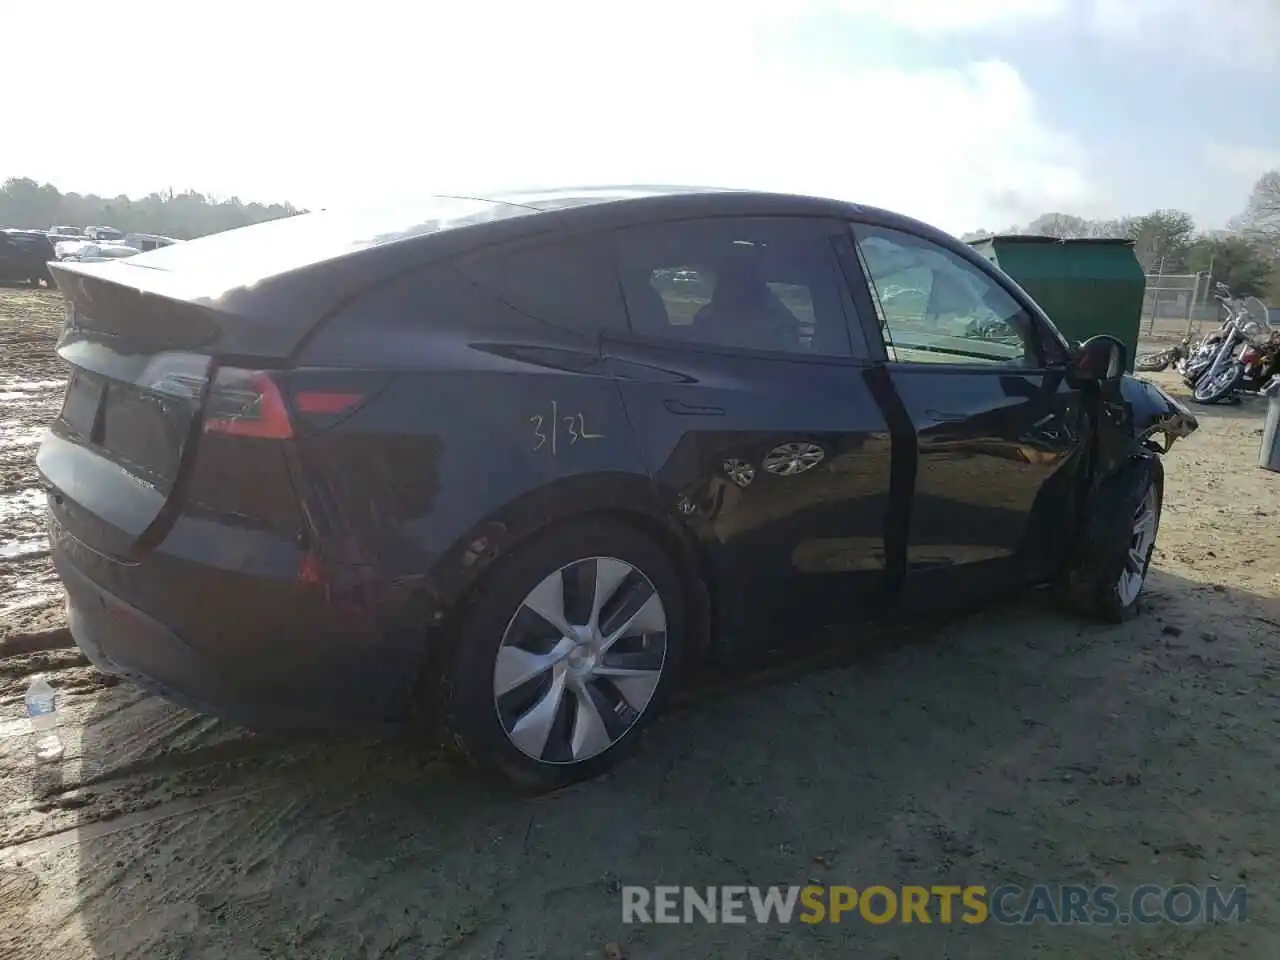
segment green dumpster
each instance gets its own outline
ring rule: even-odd
[[[1035,299],[1067,338],[1082,342],[1097,334],[1109,334],[1126,343],[1129,369],[1132,373],[1137,348],[1145,290],[1145,273],[1135,254],[1133,241],[1124,239],[1061,239],[1050,237],[1003,235],[972,242],[974,249],[999,267]]]

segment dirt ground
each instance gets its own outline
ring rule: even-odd
[[[1200,431],[1169,454],[1165,512],[1143,617],[1121,627],[1095,626],[1062,616],[1038,594],[910,637],[839,668],[697,698],[654,726],[642,751],[609,777],[537,800],[505,797],[401,743],[313,737],[262,738],[103,680],[72,651],[58,650],[0,659],[0,955],[6,958],[499,957],[766,958],[836,956],[883,958],[1273,958],[1280,954],[1280,747],[1280,494],[1280,478],[1255,467],[1262,408],[1254,402],[1203,411]],[[622,926],[620,884],[941,884],[1247,884],[1250,920],[1244,924],[1077,927],[966,925]],[[44,355],[59,313],[52,297],[0,290],[0,331],[6,363],[0,427],[14,441],[4,446],[5,543],[39,537],[21,494],[30,486],[31,428],[54,409],[56,364]],[[62,695],[66,757],[47,767],[32,762],[20,701],[28,676],[46,670]],[[40,557],[9,579],[0,610],[51,584]]]

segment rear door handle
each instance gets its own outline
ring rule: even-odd
[[[689,416],[723,416],[725,412],[724,408],[713,406],[692,405],[679,400],[668,399],[664,401],[664,405],[668,411],[676,415]]]

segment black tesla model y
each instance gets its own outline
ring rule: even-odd
[[[95,664],[186,704],[254,726],[429,720],[474,763],[540,789],[598,773],[632,745],[687,667],[792,647],[823,624],[867,621],[1033,585],[1052,584],[1083,614],[1116,620],[1134,611],[1161,517],[1162,451],[1197,427],[1193,415],[1154,386],[1127,376],[1124,346],[1107,336],[1071,345],[1020,287],[962,243],[922,223],[881,210],[823,199],[733,191],[639,188],[572,190],[486,199],[441,197],[384,211],[312,213],[220,234],[112,263],[52,265],[68,314],[57,352],[72,368],[63,407],[39,449],[53,551],[76,643]]]

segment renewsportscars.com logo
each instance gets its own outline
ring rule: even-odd
[[[1247,918],[1247,888],[1141,885],[1125,893],[1115,886],[1039,885],[1026,888],[1012,884],[996,887],[947,885],[890,887],[877,885],[859,889],[851,886],[724,886],[720,887],[622,886],[622,919],[625,924],[674,924],[685,923],[766,924],[863,922],[873,924],[904,923],[1025,924],[1124,924],[1244,922]]]

